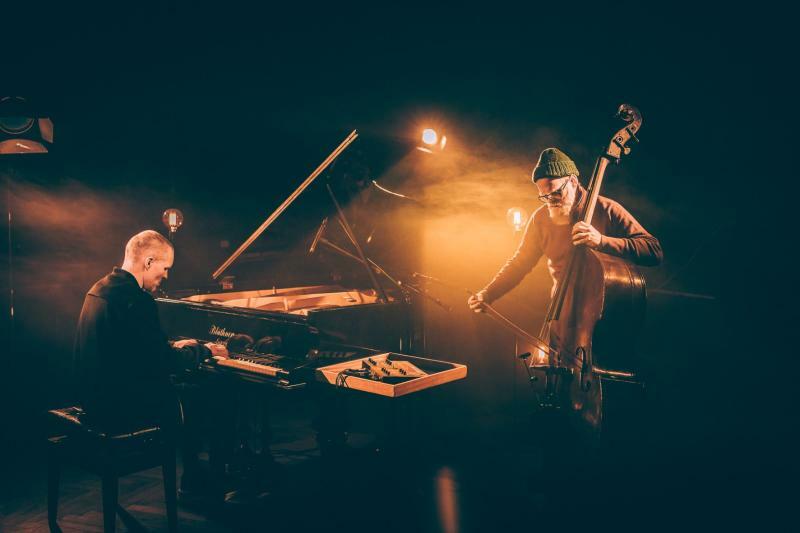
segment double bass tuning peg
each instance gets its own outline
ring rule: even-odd
[[[640,119],[640,114],[637,108],[629,104],[624,103],[619,106],[617,111],[616,116],[626,122],[634,122]]]

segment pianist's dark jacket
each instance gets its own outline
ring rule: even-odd
[[[89,416],[106,424],[127,424],[157,420],[174,408],[174,397],[169,376],[187,367],[197,366],[200,359],[209,354],[205,346],[189,347],[178,350],[171,347],[161,329],[156,304],[152,296],[141,288],[133,275],[115,266],[112,272],[93,285],[85,297],[78,324],[74,354],[74,364],[78,398]]]

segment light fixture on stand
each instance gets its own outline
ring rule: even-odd
[[[513,228],[515,232],[521,232],[525,227],[528,220],[528,214],[524,209],[517,207],[510,207],[506,214],[506,222]]]
[[[169,238],[172,243],[176,231],[182,226],[184,219],[183,213],[179,210],[174,208],[166,209],[162,216],[162,221],[169,231]]]
[[[48,117],[39,117],[23,97],[0,97],[0,155],[32,153],[47,153],[49,145],[53,144],[53,123]]]
[[[39,116],[23,97],[0,96],[0,156],[30,153],[47,153],[49,145],[53,143],[53,122],[48,118]],[[10,339],[10,353],[17,354],[15,323],[15,288],[13,252],[15,248],[13,240],[14,233],[12,225],[14,221],[11,198],[11,179],[3,175],[7,201],[5,217],[7,221],[7,263],[8,282],[7,335],[5,324],[0,323],[3,327],[2,336]]]

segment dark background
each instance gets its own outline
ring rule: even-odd
[[[228,4],[203,7],[168,1],[154,7],[50,10],[4,18],[8,37],[0,77],[0,93],[26,96],[54,121],[56,142],[50,155],[2,158],[3,204],[15,213],[11,234],[16,312],[13,323],[3,314],[3,405],[10,406],[2,443],[11,458],[36,440],[40,412],[69,400],[68,370],[73,330],[86,288],[121,260],[125,239],[143,228],[161,229],[162,210],[176,206],[186,213],[170,287],[200,286],[227,254],[220,240],[236,248],[353,127],[377,143],[408,144],[422,122],[444,124],[458,158],[445,168],[412,166],[414,172],[380,174],[393,185],[452,203],[424,220],[428,229],[458,230],[452,239],[435,232],[412,254],[422,270],[459,286],[481,287],[517,244],[502,218],[513,203],[536,208],[527,175],[541,149],[557,144],[575,159],[585,178],[616,125],[612,115],[621,101],[636,104],[644,113],[641,141],[620,168],[610,169],[604,193],[622,202],[664,244],[665,265],[645,272],[651,292],[644,357],[652,375],[652,447],[644,467],[670,497],[687,490],[693,500],[705,494],[721,506],[745,502],[754,508],[781,503],[793,465],[785,460],[793,430],[791,379],[772,346],[786,316],[773,308],[785,253],[761,231],[762,224],[774,228],[787,162],[773,124],[780,122],[780,82],[764,90],[764,79],[781,75],[781,32],[748,12],[704,12],[677,6],[647,10],[626,6],[560,13],[543,9],[510,10],[495,6],[294,7],[254,10]],[[449,315],[426,304],[428,355],[470,365],[470,377],[432,408],[449,412],[439,431],[464,431],[484,438],[522,419],[529,396],[513,358],[513,340],[489,322],[466,312],[463,293],[439,288],[436,295],[455,307]],[[547,292],[547,275],[541,264],[520,288],[499,302],[499,308],[533,329],[538,327]],[[312,191],[260,245],[268,250],[295,249],[309,234],[292,235],[293,221],[315,221],[324,199]],[[8,299],[8,251],[3,245],[3,303]],[[280,286],[283,263],[265,277]]]

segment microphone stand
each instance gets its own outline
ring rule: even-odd
[[[329,182],[326,187],[333,203],[336,208],[339,222],[346,235],[358,252],[360,262],[364,265],[372,285],[376,292],[380,301],[384,303],[388,302],[388,299],[383,288],[378,281],[369,265],[368,260],[356,238],[332,189]]]
[[[430,294],[423,288],[410,284],[392,276],[381,266],[365,255],[363,249],[359,244],[329,183],[325,185],[337,213],[337,220],[340,226],[357,251],[358,255],[352,253],[324,237],[329,220],[326,216],[321,222],[316,232],[308,251],[312,255],[321,244],[341,255],[349,258],[362,264],[366,269],[372,285],[379,297],[384,302],[388,301],[384,291],[373,273],[378,273],[384,277],[404,294],[407,300],[410,298],[409,293],[412,292],[425,298],[449,312],[452,308],[434,296]],[[384,192],[406,199],[414,200],[401,194],[390,191],[380,186],[373,179],[373,184]],[[415,278],[418,273],[414,273]]]
[[[406,283],[394,277],[372,259],[365,257],[366,262],[371,270],[383,276],[392,284],[405,294],[412,292],[428,299],[438,306],[449,312],[452,308],[437,298],[430,294],[424,289],[411,284]],[[311,253],[321,244],[341,255],[363,264],[365,263],[362,259],[324,237],[318,231],[318,235],[315,239],[313,245],[308,251]]]
[[[309,248],[308,254],[312,254],[315,252],[316,248],[326,229],[328,222],[328,217],[325,217],[322,221],[315,234],[315,236]]]
[[[9,300],[8,306],[9,334],[11,341],[11,350],[12,354],[16,354],[16,345],[14,303],[15,293],[14,289],[13,260],[13,235],[12,228],[13,214],[11,202],[11,185],[10,180],[7,176],[5,180],[6,187],[7,209],[7,236],[8,276],[9,290],[8,294]]]

